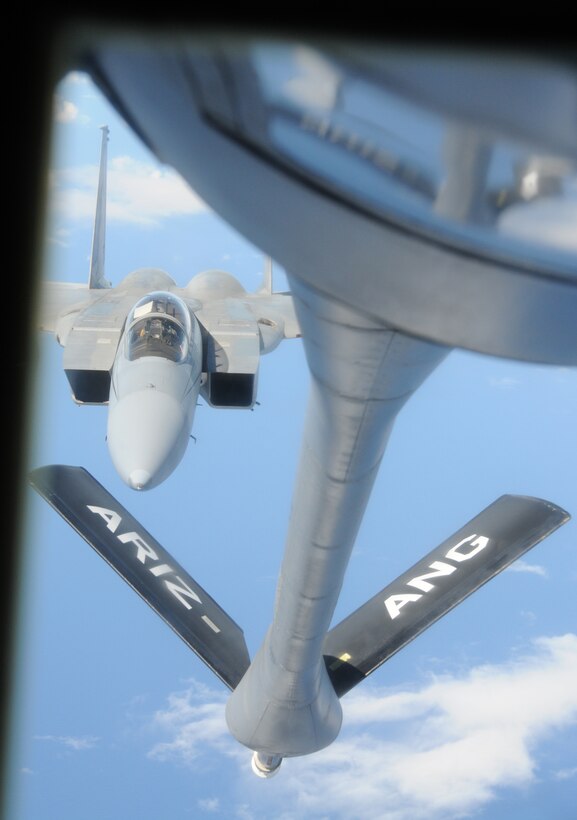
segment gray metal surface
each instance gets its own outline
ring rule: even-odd
[[[282,567],[278,583],[272,625],[251,666],[226,705],[226,718],[231,733],[243,744],[262,753],[286,757],[311,753],[331,743],[339,732],[342,716],[340,704],[327,675],[322,650],[356,537],[396,415],[412,394],[449,352],[446,348],[427,343],[370,322],[353,311],[299,286],[295,297],[312,383]]]
[[[249,147],[220,110],[218,121],[207,108],[201,92],[204,72],[210,74],[214,99],[227,97],[219,83],[219,61],[228,48],[232,66],[240,73],[243,69],[242,59],[252,40],[196,42],[193,36],[164,44],[143,37],[128,59],[122,39],[86,48],[81,57],[97,83],[161,160],[171,164],[222,217],[286,268],[292,286],[301,282],[347,304],[375,320],[441,344],[530,361],[577,364],[577,261],[562,276],[523,253],[515,261],[499,260],[440,238],[412,231],[390,219],[374,217],[340,191],[324,190],[309,176]],[[490,85],[498,82],[489,57],[476,66],[485,92],[479,108],[477,125],[495,130],[501,121],[504,140],[512,130],[518,135],[528,117],[539,108],[535,95],[543,94],[543,106],[550,106],[551,85],[536,83],[532,64],[507,79],[520,90],[515,99],[519,121],[505,109],[501,93],[494,93],[500,109],[491,112]],[[555,118],[540,127],[543,144],[536,143],[536,153],[546,153],[552,144],[567,146],[567,123],[576,118],[577,76],[567,65],[562,72]],[[449,110],[467,96],[471,70],[436,91],[447,96],[454,85],[455,99],[446,100]],[[359,72],[355,48],[338,50],[342,63]],[[253,98],[240,98],[248,113]],[[535,93],[528,95],[527,84],[535,86]],[[556,76],[544,67],[548,80]],[[555,128],[564,129],[560,139]]]

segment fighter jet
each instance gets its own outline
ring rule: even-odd
[[[256,401],[260,356],[273,351],[282,340],[299,337],[300,332],[290,293],[272,293],[272,261],[267,258],[261,288],[248,294],[238,280],[224,270],[210,270],[197,274],[182,288],[163,270],[150,268],[133,271],[113,288],[104,276],[108,127],[102,128],[101,156],[90,269],[87,285],[47,281],[39,304],[39,329],[53,333],[64,348],[63,365],[75,403],[108,405],[107,445],[114,465],[122,480],[135,490],[148,490],[164,482],[182,460],[189,442],[199,395],[212,407],[252,409]]]
[[[414,392],[455,347],[531,362],[577,364],[577,281],[573,255],[532,235],[520,237],[512,190],[531,167],[534,185],[521,185],[524,207],[539,202],[539,167],[531,158],[547,156],[561,189],[576,160],[570,101],[577,100],[575,66],[521,64],[479,55],[448,54],[306,38],[269,41],[258,34],[251,37],[182,38],[171,46],[141,37],[137,48],[125,49],[121,39],[83,41],[78,61],[157,156],[171,163],[225,220],[280,262],[286,270],[311,375],[311,389],[283,559],[270,626],[258,653],[249,659],[240,628],[94,478],[77,466],[50,465],[32,473],[32,484],[191,646],[232,690],[225,714],[232,736],[253,751],[253,771],[264,778],[276,773],[283,759],[316,752],[336,740],[342,721],[340,698],[447,611],[568,519],[568,513],[546,500],[505,495],[339,624],[330,626],[355,541],[396,417]],[[245,200],[248,186],[259,194]]]

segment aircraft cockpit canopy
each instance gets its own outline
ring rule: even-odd
[[[137,302],[127,318],[127,342],[126,355],[130,361],[146,356],[156,356],[168,359],[176,363],[183,362],[189,357],[192,331],[191,318],[188,308],[182,300],[171,293],[158,291],[148,294]]]

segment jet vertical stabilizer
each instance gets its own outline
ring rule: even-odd
[[[106,221],[107,146],[109,130],[108,126],[102,126],[102,136],[101,151],[97,197],[91,255],[89,278],[89,288],[93,289],[102,288],[108,288],[112,285],[104,278],[105,255],[105,243]]]
[[[258,293],[261,294],[271,295],[273,293],[272,282],[272,260],[270,256],[265,257],[265,266],[263,272],[263,277],[260,289],[259,289]]]

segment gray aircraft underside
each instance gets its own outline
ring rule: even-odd
[[[481,57],[474,76],[480,104],[472,109],[467,89],[476,65],[465,62],[451,91],[443,81],[448,66],[430,54],[412,62],[405,55],[361,52],[354,45],[281,42],[284,52],[306,48],[340,75],[342,92],[347,81],[365,82],[374,92],[400,93],[451,119],[446,184],[435,193],[426,177],[397,162],[385,184],[402,188],[401,196],[426,201],[430,221],[420,212],[383,205],[376,195],[363,202],[358,191],[340,187],[334,171],[329,179],[305,167],[293,132],[290,153],[269,144],[264,119],[270,102],[271,120],[278,111],[264,78],[260,92],[254,79],[267,55],[251,62],[259,38],[235,42],[183,39],[169,49],[146,39],[127,57],[121,42],[93,41],[72,55],[72,62],[86,69],[130,125],[162,161],[170,163],[216,211],[287,270],[296,318],[282,312],[273,296],[236,294],[210,305],[203,300],[202,279],[181,289],[163,280],[162,288],[182,298],[222,346],[214,326],[218,312],[234,302],[250,325],[255,359],[266,347],[258,348],[259,318],[282,317],[285,338],[301,335],[312,378],[291,513],[271,624],[259,650],[233,688],[225,710],[228,727],[238,741],[255,751],[254,771],[265,776],[277,770],[282,758],[312,753],[331,743],[339,733],[342,716],[335,668],[345,665],[360,680],[380,664],[387,653],[365,666],[335,639],[345,632],[329,629],[353,546],[397,413],[455,346],[535,362],[577,364],[577,279],[573,258],[562,252],[552,266],[542,251],[533,254],[499,240],[492,249],[490,233],[479,233],[473,217],[483,186],[492,139],[518,140],[537,154],[555,154],[571,165],[577,156],[561,101],[556,109],[547,92],[558,79],[553,65],[539,88],[551,116],[536,123],[522,102],[534,78],[504,65],[498,79]],[[429,612],[426,592],[438,584],[408,577],[411,590],[370,616],[371,632],[392,633],[413,608],[424,607],[422,625],[394,645],[399,647],[477,586],[455,595],[442,611]],[[491,535],[469,529],[443,548],[455,560],[436,560],[428,568],[460,585],[458,567],[482,559]],[[135,301],[124,284],[109,291],[117,309],[108,347],[97,367],[110,370],[126,313]],[[291,108],[282,127],[301,127],[300,140],[320,133],[317,121],[322,113],[329,129],[331,110],[311,109],[310,119]],[[353,139],[333,138],[331,150],[344,154],[334,162],[359,162],[360,153],[349,155]],[[106,297],[70,287],[70,299],[88,297],[87,322]],[[577,80],[574,73],[558,80],[576,110]],[[75,371],[73,340],[53,323],[48,328],[62,334],[70,370]],[[519,538],[520,550],[528,549],[567,517],[564,512],[556,524],[532,538]],[[157,290],[160,272],[148,272],[150,287]],[[512,88],[516,93],[515,111],[506,105]],[[468,552],[456,548],[463,543],[478,544]]]

